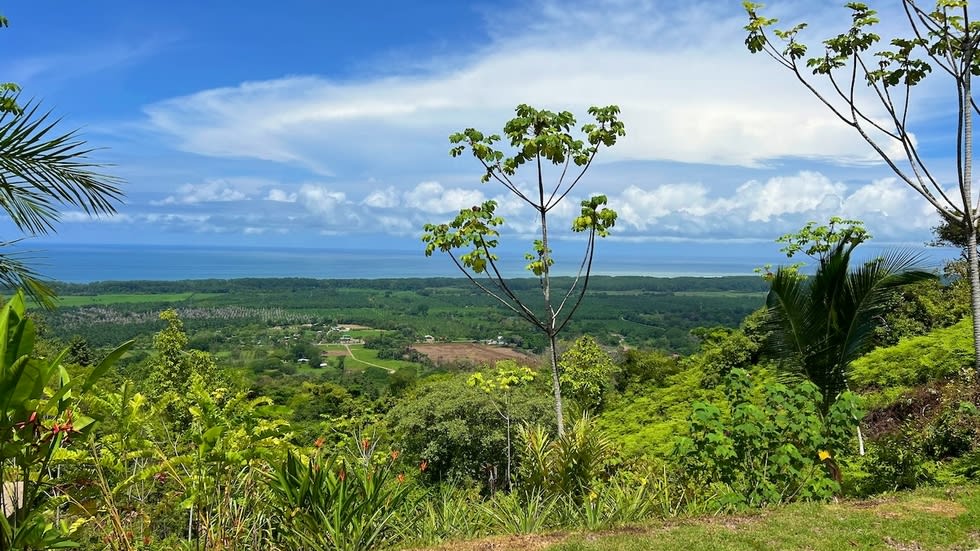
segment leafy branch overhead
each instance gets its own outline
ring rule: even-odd
[[[936,0],[931,9],[925,9],[915,0],[901,0],[907,32],[887,41],[874,31],[880,22],[877,12],[864,3],[849,2],[850,23],[844,31],[822,41],[823,52],[813,56],[801,36],[808,27],[804,22],[781,30],[776,26],[779,20],[761,15],[761,3],[743,2],[748,18],[745,43],[751,53],[764,53],[789,72],[821,103],[862,138],[899,179],[923,197],[957,233],[964,235],[973,314],[976,367],[980,374],[980,256],[977,251],[977,232],[980,227],[980,202],[973,190],[973,126],[980,109],[974,97],[972,79],[980,73],[980,21],[971,20],[967,0]],[[944,111],[924,118],[911,115],[913,90],[934,72],[942,74],[947,85],[951,84],[957,101],[938,104]],[[938,127],[946,129],[948,143],[954,144],[945,159],[955,159],[955,167],[936,168],[927,164],[914,134],[913,123],[934,124],[937,119],[948,119]]]

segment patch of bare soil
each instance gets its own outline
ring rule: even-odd
[[[470,541],[452,541],[437,547],[427,548],[423,551],[521,551],[525,550],[532,551],[541,550],[561,542],[567,538],[567,534],[559,533],[551,534],[536,534],[500,536]]]
[[[502,346],[493,346],[477,343],[434,343],[430,344],[417,344],[412,346],[416,351],[427,356],[437,365],[442,364],[465,362],[476,364],[490,363],[494,361],[512,359],[522,364],[531,365],[538,363],[534,357],[517,350]]]

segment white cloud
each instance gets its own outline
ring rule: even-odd
[[[450,213],[479,204],[485,201],[485,197],[480,191],[473,189],[453,188],[447,189],[437,182],[423,182],[404,194],[404,206],[427,213]]]
[[[269,190],[265,200],[269,201],[291,203],[296,202],[297,198],[297,193],[289,193],[278,188],[274,188]]]
[[[743,48],[745,16],[736,3],[704,2],[669,7],[657,2],[600,1],[571,3],[538,2],[525,6],[524,13],[506,14],[511,30],[497,32],[495,39],[481,49],[462,56],[429,59],[430,72],[339,80],[317,75],[292,76],[208,90],[146,106],[150,126],[173,137],[181,149],[210,156],[255,159],[300,165],[327,175],[350,163],[382,169],[444,160],[447,134],[464,126],[494,129],[510,116],[515,105],[525,102],[544,107],[571,109],[583,115],[586,107],[595,103],[620,104],[628,135],[605,159],[656,159],[715,164],[753,166],[778,157],[819,157],[851,162],[876,159],[864,142],[825,109],[787,73],[763,56],[752,56]],[[827,8],[806,6],[812,20],[821,21]]]
[[[255,182],[238,182],[231,180],[218,179],[210,180],[200,184],[185,184],[178,187],[177,194],[169,196],[162,200],[155,203],[161,205],[184,204],[190,205],[199,203],[240,201],[249,199],[249,195],[244,188],[254,187]]]
[[[392,187],[379,190],[375,190],[369,193],[361,203],[367,206],[377,208],[393,208],[400,205],[400,199],[397,191]]]
[[[765,182],[751,181],[739,187],[736,192],[734,208],[748,208],[748,221],[753,222],[768,222],[774,217],[790,214],[825,211],[835,212],[841,210],[846,187],[841,183],[833,183],[826,177],[815,172],[804,171],[795,176],[771,178]]]
[[[331,190],[323,186],[310,184],[305,184],[300,189],[298,193],[298,201],[311,213],[322,216],[335,216],[343,213],[340,207],[346,203],[346,195],[342,192]]]

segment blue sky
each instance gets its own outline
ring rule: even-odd
[[[756,245],[774,251],[773,238],[811,221],[838,215],[862,218],[880,243],[923,243],[938,220],[923,200],[896,180],[863,143],[770,61],[745,51],[741,2],[713,0],[686,2],[628,0],[430,1],[425,2],[285,0],[274,5],[246,0],[143,2],[115,0],[65,2],[37,0],[0,5],[12,26],[0,32],[0,80],[13,80],[65,119],[65,129],[79,127],[114,174],[124,177],[127,197],[115,218],[93,219],[68,209],[57,234],[41,241],[61,243],[131,243],[307,247],[349,246],[406,249],[417,248],[422,223],[449,219],[457,209],[496,197],[518,240],[534,230],[533,218],[499,188],[480,184],[478,166],[469,158],[449,159],[447,135],[468,126],[498,131],[518,103],[584,114],[588,105],[620,104],[628,135],[616,148],[604,152],[559,219],[587,193],[604,192],[621,216],[611,239],[653,255],[660,247]],[[938,174],[950,176],[954,167],[944,156],[948,126],[941,117],[950,90],[935,78],[913,100],[918,138]],[[837,1],[776,1],[770,12],[788,21],[807,19],[819,31],[847,21]]]

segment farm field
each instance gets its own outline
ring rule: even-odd
[[[490,363],[501,360],[514,360],[521,364],[536,365],[540,361],[534,356],[518,350],[502,346],[496,346],[477,343],[427,343],[413,345],[412,348],[428,357],[437,365],[458,362],[467,362],[477,364]]]

